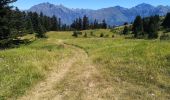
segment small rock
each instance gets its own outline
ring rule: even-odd
[[[156,95],[152,93],[151,95],[154,96]]]

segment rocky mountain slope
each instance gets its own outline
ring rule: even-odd
[[[162,6],[162,5],[155,7],[151,5],[143,3],[131,8],[126,8],[118,6],[106,8],[98,9],[99,10],[83,9],[71,9],[66,7],[62,5],[56,5],[48,3],[43,3],[36,5],[30,8],[28,11],[35,12],[39,13],[42,12],[46,15],[48,16],[52,16],[54,15],[62,19],[62,22],[67,24],[71,24],[74,19],[86,15],[90,18],[90,20],[98,19],[96,20],[101,21],[104,19],[106,20],[109,25],[119,25],[124,23],[125,22],[132,22],[137,15],[141,15],[143,17],[149,16],[157,14],[163,16],[161,15],[165,15],[168,12],[170,12],[170,6]]]

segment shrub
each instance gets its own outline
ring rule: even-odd
[[[125,26],[122,34],[125,35],[127,35],[129,31],[128,27],[126,26]]]
[[[79,36],[77,35],[82,35],[82,32],[78,31],[74,31],[72,36],[77,37]]]
[[[85,31],[84,37],[87,37],[87,33]]]
[[[72,35],[72,36],[77,37],[78,37],[78,35],[76,31],[74,31]]]
[[[160,40],[170,40],[170,35],[168,34],[164,34],[166,33],[162,34],[160,37]]]
[[[94,36],[96,35],[92,32],[90,32],[91,37],[92,36]]]
[[[107,38],[109,37],[109,36],[108,34],[103,37]]]
[[[114,38],[115,37],[113,33],[112,38]]]
[[[101,32],[100,37],[103,37],[105,35],[102,33]]]
[[[83,33],[79,31],[77,31],[78,36],[79,35],[82,35]]]

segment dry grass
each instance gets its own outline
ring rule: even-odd
[[[170,43],[169,41],[133,39],[125,39],[125,37],[112,32],[109,30],[87,30],[82,32],[84,35],[85,31],[89,37],[85,38],[81,35],[77,38],[72,37],[72,32],[48,32],[48,39],[36,40],[32,44],[18,48],[0,51],[0,82],[1,80],[0,89],[0,98],[4,99],[12,97],[14,98],[24,94],[25,90],[29,90],[30,87],[35,86],[34,84],[39,84],[38,80],[39,81],[45,78],[49,78],[47,72],[51,72],[62,59],[67,58],[73,59],[76,55],[76,59],[74,63],[72,63],[69,69],[63,76],[59,81],[53,83],[50,89],[52,92],[45,96],[49,99],[64,99],[77,100],[75,99],[83,100],[87,99],[92,100],[100,99],[111,100],[137,100],[156,100],[154,99],[163,100],[170,100]],[[100,38],[99,36],[101,32],[110,35],[106,38]],[[112,34],[115,34],[115,38],[111,38]],[[91,36],[91,31],[96,36]],[[66,42],[67,46],[65,46],[62,44]],[[120,29],[116,29],[116,31],[120,31]],[[74,56],[71,54],[76,54]],[[61,70],[57,70],[60,72]]]

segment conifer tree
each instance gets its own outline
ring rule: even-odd
[[[135,38],[138,38],[144,35],[143,30],[143,24],[141,16],[137,16],[133,24],[133,26],[132,30]]]
[[[53,17],[51,19],[51,23],[52,25],[51,30],[53,31],[57,31],[58,29],[57,19],[53,14]]]
[[[17,1],[15,0],[1,0],[0,3],[0,47],[4,47],[7,43],[8,44],[9,41],[12,40],[13,37],[12,34],[10,27],[10,21],[9,17],[10,19],[11,7],[8,5],[11,3]]]
[[[29,34],[33,34],[34,32],[32,23],[30,18],[26,18],[26,20],[25,27],[27,31]]]
[[[103,20],[102,23],[102,28],[105,29],[107,28],[107,25],[105,20]]]
[[[32,12],[31,18],[33,26],[34,31],[37,33],[38,26],[39,20],[39,16],[35,11],[33,14]]]
[[[123,35],[127,35],[129,31],[128,26],[126,25],[124,26]]]
[[[24,35],[26,31],[25,26],[26,19],[24,13],[22,13],[17,7],[16,9],[11,11],[13,12],[9,15],[12,17],[9,21],[10,21],[10,28],[12,31],[13,36],[17,36],[15,37],[19,36]]]
[[[83,19],[79,18],[78,25],[78,29],[81,30],[82,30],[82,20]]]
[[[167,13],[167,14],[162,24],[163,27],[166,28],[170,28],[170,13]]]
[[[94,25],[94,29],[97,29],[98,27],[98,22],[95,18],[94,23],[93,27]]]
[[[57,26],[59,27],[57,27],[59,31],[61,30],[62,22],[61,23],[61,18],[58,18],[58,21]]]
[[[149,25],[148,38],[152,39],[153,38],[157,38],[158,36],[159,22],[159,16],[155,15],[156,16],[151,16],[150,19]]]
[[[143,28],[145,33],[147,34],[149,31],[149,27],[150,17],[145,17],[147,18],[143,18]]]
[[[45,31],[43,30],[43,26],[41,24],[39,19],[37,28],[36,33],[36,37],[41,38],[45,38],[46,36],[45,35]]]
[[[83,21],[83,30],[85,30],[89,28],[89,20],[87,16],[85,15],[84,14]]]

